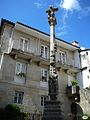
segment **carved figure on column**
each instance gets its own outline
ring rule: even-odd
[[[49,83],[48,81],[49,85],[49,93],[51,100],[56,100],[57,99],[58,89],[58,85],[57,78],[52,77],[54,76],[51,77],[50,75],[49,79]]]

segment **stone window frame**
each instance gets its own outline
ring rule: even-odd
[[[19,73],[23,73],[26,74],[27,64],[22,62],[16,62],[16,68],[15,72],[17,76]],[[24,75],[23,77],[25,77]]]
[[[14,102],[15,103],[19,104],[23,104],[23,102],[24,92],[20,91],[15,91]]]
[[[45,102],[45,101],[49,99],[49,96],[47,95],[41,95],[40,101],[40,105],[43,106],[44,106]]]
[[[59,62],[63,64],[66,64],[67,60],[66,56],[66,52],[60,51],[59,52]]]
[[[23,51],[28,51],[29,47],[29,40],[23,37],[20,37],[19,42],[19,49]],[[27,46],[26,44],[27,47],[25,49],[25,41],[27,41]],[[23,41],[21,46],[21,39]]]
[[[48,59],[49,58],[48,53],[49,55],[49,47],[47,45],[41,44],[40,53],[41,53],[41,57]]]
[[[49,73],[48,69],[42,68],[41,69],[41,81],[44,82],[48,82],[49,74]]]

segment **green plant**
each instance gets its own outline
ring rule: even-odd
[[[18,73],[15,75],[22,77],[26,77],[26,74],[22,72]]]
[[[5,108],[5,110],[12,112],[10,111],[19,112],[20,112],[20,108],[16,105],[12,104],[8,104]]]
[[[77,80],[73,80],[71,81],[72,85],[73,86],[77,86],[78,84]]]
[[[27,120],[24,118],[27,118],[28,114],[24,112],[20,112],[20,119],[23,120]]]
[[[6,120],[7,119],[8,120],[13,120],[11,119],[16,120],[17,120],[18,116],[19,118],[20,113],[20,109],[17,105],[9,104],[5,107]]]
[[[27,113],[23,112],[21,112],[19,106],[18,106],[14,104],[8,104],[8,106],[7,104],[5,108],[0,108],[0,120],[26,120],[26,119],[28,115]]]

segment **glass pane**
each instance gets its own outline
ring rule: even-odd
[[[20,39],[20,49],[23,50],[23,39]]]
[[[17,96],[18,96],[17,92],[15,92],[14,103],[17,103]]]
[[[65,55],[66,54],[62,53],[62,60],[65,65]]]
[[[23,96],[23,92],[19,92],[17,91],[15,92],[14,103],[22,104]]]
[[[45,47],[45,58],[47,58],[47,47]]]
[[[62,64],[62,57],[60,52],[59,56],[60,54],[60,58],[59,59]]]
[[[46,100],[46,96],[44,96],[44,103]]]
[[[44,74],[44,76],[47,77],[47,71],[45,69]]]
[[[22,73],[26,73],[26,64],[22,64]]]
[[[18,102],[20,105],[22,102],[22,93],[19,93]]]
[[[28,49],[28,41],[26,39],[24,45],[24,50],[27,51]]]
[[[17,97],[14,97],[14,103],[17,103]]]
[[[44,57],[44,46],[41,46],[41,56]]]
[[[48,77],[47,72],[45,69],[44,73],[44,77],[46,78],[44,80],[46,83],[47,79],[47,75]]]
[[[18,63],[16,65],[16,72],[17,74],[21,72],[21,65],[22,64]]]
[[[41,80],[42,82],[44,78],[43,71],[44,70],[41,70]]]
[[[41,106],[43,106],[43,95],[41,98]]]

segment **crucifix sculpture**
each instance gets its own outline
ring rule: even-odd
[[[51,5],[50,8],[45,12],[48,13],[48,20],[50,27],[50,74],[48,83],[49,85],[49,92],[50,100],[46,100],[44,106],[44,110],[42,120],[64,120],[62,115],[62,111],[61,108],[60,103],[57,99],[58,91],[58,81],[57,83],[58,77],[56,67],[56,52],[57,46],[55,40],[55,25],[57,24],[55,16],[55,12],[58,11],[58,8],[53,8]]]
[[[55,25],[57,24],[55,14],[56,11],[58,11],[58,8],[53,8],[51,5],[49,9],[49,10],[46,11],[47,14],[48,12],[48,20],[50,27],[50,69],[49,84],[49,95],[51,100],[56,100],[57,99],[58,89],[58,85],[57,81],[58,77],[56,69],[56,49],[57,45],[56,47],[55,36]]]

